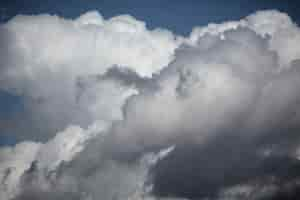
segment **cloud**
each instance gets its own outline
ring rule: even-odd
[[[272,198],[278,194],[283,195],[298,188],[299,176],[298,168],[299,164],[299,123],[300,51],[298,46],[300,35],[299,27],[286,14],[274,11],[260,11],[240,20],[194,28],[188,37],[177,36],[165,29],[148,30],[145,23],[125,14],[105,20],[97,11],[91,11],[73,20],[49,15],[17,16],[0,27],[0,74],[1,89],[18,96],[22,99],[24,110],[10,120],[16,123],[12,126],[7,126],[4,131],[9,132],[20,142],[14,146],[0,148],[0,183],[1,198],[5,200],[44,199],[76,199],[81,200],[106,199],[139,199],[172,198],[253,199]]]
[[[47,178],[45,181],[39,178],[45,173],[49,177],[53,171],[54,173],[62,163],[68,163],[79,153],[83,150],[87,142],[99,134],[107,129],[109,125],[102,123],[102,124],[98,122],[97,125],[91,126],[86,131],[77,126],[71,126],[59,133],[52,139],[46,143],[26,142],[20,143],[13,147],[7,147],[1,148],[1,180],[1,199],[10,199],[20,193],[20,184],[22,185],[21,181],[24,175],[28,173],[35,173],[35,169],[42,173],[37,175],[39,187],[47,188],[50,187]],[[26,186],[30,183],[26,181],[27,182],[22,183]]]
[[[45,166],[44,162],[38,159],[32,162],[31,167],[26,170],[19,178],[19,185],[16,185],[16,189],[18,189],[15,193],[8,197],[4,196],[5,199],[23,200],[24,199],[38,199],[42,198],[51,200],[54,199],[82,199],[86,200],[93,199],[132,199],[153,198],[150,193],[152,186],[148,181],[150,168],[167,155],[174,148],[169,148],[157,153],[147,153],[135,162],[129,164],[119,162],[115,160],[105,160],[101,163],[101,167],[91,176],[86,176],[75,174],[69,166],[57,165],[54,169],[52,164]],[[64,160],[64,164],[68,165],[68,160]],[[63,154],[70,153],[72,152],[63,152]],[[47,150],[45,146],[42,150]]]
[[[122,103],[117,101],[131,94],[132,88],[115,83],[101,83],[97,86],[92,86],[82,93],[79,104],[77,101],[78,91],[77,81],[92,76],[101,76],[112,67],[117,65],[121,68],[127,68],[142,77],[150,77],[156,72],[168,65],[173,58],[174,51],[180,42],[170,31],[161,29],[148,30],[144,22],[139,21],[128,15],[117,16],[106,20],[97,12],[93,11],[83,15],[76,19],[72,20],[49,15],[29,16],[17,16],[1,26],[1,37],[3,41],[0,46],[1,56],[1,88],[24,98],[25,115],[15,117],[23,119],[18,124],[19,129],[15,126],[6,132],[21,132],[28,127],[32,129],[26,132],[34,132],[36,139],[48,140],[55,133],[65,128],[70,124],[77,124],[85,128],[95,120],[100,118],[113,120],[121,118],[120,113]],[[91,89],[96,90],[98,94],[90,98],[82,95],[90,95]],[[23,133],[16,136],[26,140],[27,135]],[[32,140],[33,134],[27,137]]]
[[[256,104],[257,99],[260,98],[262,90],[266,83],[272,79],[279,67],[276,61],[276,54],[269,50],[267,40],[265,40],[250,29],[242,28],[237,29],[224,32],[226,39],[222,40],[220,37],[208,35],[202,37],[196,46],[182,46],[176,52],[176,57],[174,61],[158,75],[155,78],[160,88],[155,92],[147,92],[141,93],[137,96],[130,98],[125,108],[125,119],[119,124],[115,126],[113,132],[116,136],[116,141],[121,139],[120,143],[125,144],[127,140],[129,148],[135,148],[131,143],[134,139],[136,145],[146,146],[161,145],[170,142],[170,143],[191,140],[200,143],[219,134],[223,134],[223,130],[235,126],[237,121],[246,115]]]

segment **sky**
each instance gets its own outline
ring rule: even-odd
[[[240,19],[258,10],[269,9],[276,9],[288,13],[296,22],[300,22],[299,6],[299,2],[291,0],[262,0],[251,0],[253,1],[241,0],[220,1],[214,0],[206,1],[188,0],[183,1],[177,0],[154,0],[150,1],[130,0],[91,0],[87,1],[83,0],[58,1],[58,0],[53,1],[49,0],[42,1],[34,0],[23,1],[17,0],[2,0],[1,5],[3,16],[2,20],[6,20],[18,14],[35,14],[46,13],[59,15],[69,18],[73,18],[89,10],[97,10],[106,18],[122,14],[129,14],[141,20],[146,22],[149,28],[160,27],[166,28],[180,34],[189,34],[192,28],[197,25],[206,25],[209,23],[219,23],[224,21]]]
[[[57,0],[35,1],[5,0],[0,2],[0,200],[7,200],[173,200],[258,200],[299,199],[300,179],[300,109],[299,105],[300,99],[300,20],[299,3],[292,0],[215,1],[170,0],[158,1],[125,0],[121,1],[110,0],[96,1],[73,0],[69,1]]]

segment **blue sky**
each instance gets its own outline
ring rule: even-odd
[[[179,34],[188,34],[194,25],[205,25],[210,22],[221,22],[227,20],[232,20],[239,19],[258,10],[267,9],[277,9],[288,13],[296,22],[300,23],[299,3],[295,0],[233,0],[229,1],[211,0],[124,0],[67,0],[28,0],[24,1],[20,0],[5,0],[0,3],[2,10],[2,20],[6,20],[17,14],[31,14],[46,13],[57,14],[61,16],[73,18],[89,10],[99,10],[105,18],[121,14],[130,14],[141,20],[145,21],[150,28],[157,27],[162,27],[167,28]]]

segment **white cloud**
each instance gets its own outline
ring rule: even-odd
[[[62,130],[70,124],[76,124],[86,127],[97,119],[106,119],[115,120],[121,118],[120,113],[124,98],[132,93],[132,88],[112,83],[100,83],[96,86],[91,86],[87,92],[83,91],[83,95],[89,95],[91,88],[98,93],[91,98],[82,96],[80,104],[77,102],[78,90],[77,81],[82,78],[101,75],[113,66],[126,67],[142,76],[150,77],[156,72],[168,65],[173,58],[174,51],[180,43],[170,31],[161,29],[147,30],[145,23],[127,15],[118,16],[106,20],[98,13],[94,11],[85,14],[74,20],[64,19],[57,16],[46,15],[30,16],[17,16],[1,26],[1,35],[7,37],[0,46],[1,54],[1,88],[25,97],[26,117],[27,121],[20,125],[22,130],[29,124],[36,129],[27,132],[36,132],[43,129],[39,138],[49,138],[49,134]],[[9,131],[16,132],[19,130]]]
[[[73,158],[83,150],[87,142],[96,136],[97,134],[102,133],[110,126],[104,123],[98,122],[98,123],[90,127],[86,131],[76,126],[71,126],[59,133],[45,144],[33,142],[22,142],[13,147],[5,147],[0,149],[0,157],[1,161],[0,170],[0,179],[1,183],[0,188],[1,199],[10,199],[19,194],[21,185],[20,182],[23,176],[34,167],[35,167],[43,173],[50,173],[57,170],[58,167],[63,163],[67,163],[73,160]],[[39,182],[39,186],[45,185],[46,183]]]
[[[234,126],[237,120],[249,110],[260,94],[260,90],[264,87],[265,83],[271,80],[279,67],[276,61],[276,54],[269,50],[267,41],[249,29],[245,28],[240,28],[236,30],[224,32],[225,41],[217,37],[208,35],[201,37],[196,46],[185,46],[177,50],[176,54],[176,58],[161,74],[156,77],[161,89],[154,93],[142,93],[135,97],[130,99],[126,105],[126,119],[114,129],[116,140],[120,140],[119,143],[126,144],[134,151],[140,148],[158,145],[162,145],[169,142],[190,141],[199,142],[215,136],[215,133],[222,134],[221,130]],[[133,146],[131,141],[135,141]]]
[[[7,147],[1,148],[0,153],[0,158],[1,162],[0,169],[0,178],[1,182],[0,189],[0,198],[4,200],[8,199],[13,198],[15,194],[19,192],[18,190],[20,178],[26,170],[30,168],[32,162],[35,158],[36,154],[39,149],[41,144],[36,143],[32,142],[25,142],[17,144],[15,147]]]

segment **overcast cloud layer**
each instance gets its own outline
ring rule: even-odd
[[[237,200],[242,199],[258,200],[263,199],[296,199],[300,185],[300,139],[299,135],[300,109],[300,28],[285,14],[274,10],[257,12],[239,21],[225,22],[221,24],[210,24],[205,27],[194,27],[189,37],[178,36],[165,29],[149,30],[144,23],[128,15],[121,15],[106,20],[96,10],[86,13],[74,20],[49,15],[17,16],[0,26],[0,89],[22,98],[23,110],[1,123],[1,133],[8,133],[19,142],[14,146],[0,147],[0,200],[108,200],[172,198],[189,199]]]

